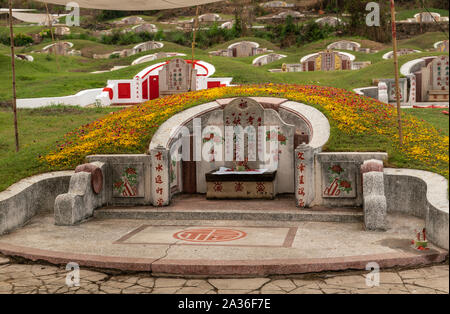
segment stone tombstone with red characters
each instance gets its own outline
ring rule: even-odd
[[[159,73],[159,91],[160,95],[168,95],[182,93],[196,90],[196,86],[197,70],[192,68],[192,65],[188,64],[185,60],[178,58],[171,60],[163,67]]]
[[[261,143],[262,137],[266,135],[258,134],[258,128],[265,125],[265,121],[264,109],[261,104],[249,98],[238,98],[226,105],[223,111],[224,125],[226,128],[228,126],[234,127],[235,140],[232,142],[230,141],[225,143],[228,147],[226,147],[228,151],[234,151],[233,161],[227,160],[225,165],[231,168],[234,166],[233,161],[244,161],[245,159],[249,160],[249,166],[255,169],[260,168],[259,155],[264,153],[262,150],[258,150],[259,144]],[[240,144],[236,137],[241,137],[244,139],[244,147],[243,148],[239,146]],[[256,149],[251,150],[255,153],[255,155],[249,154],[249,147],[252,148],[252,143],[256,145]],[[245,132],[250,129],[245,129],[250,126],[253,127],[254,132]],[[233,147],[230,147],[231,144]]]
[[[449,56],[440,56],[431,62],[431,88],[434,90],[440,90],[448,92],[449,88]]]

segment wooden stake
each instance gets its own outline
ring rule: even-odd
[[[15,132],[15,148],[17,153],[19,150],[18,123],[17,122],[17,104],[16,85],[15,62],[15,58],[14,35],[13,27],[12,4],[12,0],[9,0],[9,20],[10,32],[11,54],[12,76],[13,101],[14,126]]]
[[[189,81],[190,81],[189,87],[189,91],[191,90],[192,82],[192,74],[194,72],[195,66],[194,62],[195,58],[195,53],[196,35],[197,29],[199,25],[199,6],[197,6],[196,9],[196,16],[194,20],[193,28],[193,32],[192,51],[192,73],[191,72],[190,77]]]
[[[396,96],[397,108],[398,129],[399,135],[399,143],[401,147],[403,144],[403,136],[401,116],[401,103],[400,99],[399,78],[398,60],[397,51],[397,47],[396,30],[395,9],[395,5],[394,0],[390,0],[391,8],[391,20],[392,32],[393,50],[393,54],[395,73]]]
[[[54,45],[54,50],[55,60],[57,67],[58,72],[60,70],[57,55],[57,48],[56,43],[54,38],[53,29],[52,20],[50,16],[47,3],[45,3],[45,4],[47,15],[49,25],[51,34],[52,42]]]

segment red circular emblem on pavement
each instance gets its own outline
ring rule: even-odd
[[[189,229],[178,232],[173,235],[174,238],[181,240],[192,242],[221,242],[237,240],[242,238],[248,235],[244,232],[239,230],[234,229],[216,228],[200,228],[198,229]]]

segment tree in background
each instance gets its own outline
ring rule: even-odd
[[[380,9],[380,26],[368,26],[366,23],[366,16],[368,12],[366,9],[366,2],[359,0],[345,0],[345,11],[350,14],[350,18],[347,22],[344,32],[349,35],[357,35],[366,37],[369,39],[380,42],[389,42],[391,38],[390,27],[390,20],[389,1],[379,1]]]

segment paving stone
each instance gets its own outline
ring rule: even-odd
[[[398,273],[388,272],[380,272],[380,284],[403,284],[402,278],[400,277]]]
[[[405,284],[413,284],[417,286],[424,287],[426,287],[445,292],[449,293],[449,277],[447,276],[448,277],[431,278],[421,279],[423,278],[417,279],[405,280]]]
[[[60,272],[62,272],[56,267],[48,266],[36,265],[32,265],[31,269],[30,270],[32,274],[36,276],[40,276],[52,274],[56,274]]]
[[[272,283],[269,283],[265,285],[260,289],[261,291],[261,293],[269,294],[272,293],[268,291],[277,291],[282,293],[286,293],[286,291],[281,288],[282,287],[277,286]],[[294,289],[290,289],[290,291],[292,290]],[[295,287],[294,288],[295,290]]]
[[[103,273],[86,270],[80,270],[80,277],[81,281],[88,281],[95,282],[102,281],[108,278],[108,275]]]
[[[293,281],[289,279],[286,279],[282,280],[275,280],[269,283],[272,285],[277,286],[284,290],[285,291],[291,291],[297,287],[293,282]]]
[[[137,283],[139,285],[144,287],[153,288],[155,283],[155,279],[153,278],[140,278]]]
[[[157,288],[169,288],[176,287],[180,288],[184,285],[186,281],[185,279],[169,278],[158,278],[155,280],[155,284],[154,287]]]
[[[406,284],[405,286],[408,291],[412,294],[435,294],[436,292],[437,291],[431,288],[429,288],[416,286],[414,285]]]
[[[228,289],[226,290],[241,290],[244,288],[250,290],[255,290],[260,288],[266,283],[271,280],[267,278],[252,278],[248,279],[244,278],[242,279],[212,279],[208,280],[210,284],[220,290]]]
[[[141,294],[150,293],[152,289],[140,286],[135,285],[135,286],[130,287],[122,290],[122,293],[125,294]]]
[[[4,282],[0,282],[0,294],[3,294],[12,292],[13,286],[9,283]]]
[[[151,293],[154,294],[174,294],[182,287],[163,287],[159,288],[154,288]]]
[[[136,284],[139,279],[139,277],[133,276],[113,276],[115,277],[111,277],[110,280],[115,281],[121,282],[125,283]]]
[[[449,267],[450,266],[446,265],[431,267],[409,270],[399,272],[399,275],[404,279],[428,278],[438,278],[444,276],[449,276]]]
[[[120,289],[120,290],[128,288],[134,285],[132,283],[116,281],[114,280],[109,280],[107,281],[100,286],[105,287],[107,287],[115,289]]]
[[[340,287],[345,286],[343,287],[362,288],[367,288],[366,281],[365,277],[364,277],[360,275],[356,275],[351,276],[337,276],[332,278],[326,279],[325,280],[325,284]]]
[[[14,286],[17,287],[31,287],[36,286],[34,287],[39,287],[42,285],[42,281],[36,278],[23,278],[25,279],[15,280],[14,282]]]
[[[177,291],[176,294],[205,294],[210,291],[212,291],[212,287],[208,288],[194,287],[183,287]]]
[[[286,294],[287,292],[283,290],[279,289],[279,290],[261,289],[260,292],[262,294]]]
[[[344,289],[330,288],[321,288],[321,291],[325,294],[345,294],[349,293],[349,290]]]
[[[323,292],[319,289],[313,289],[305,287],[300,287],[295,289],[288,293],[291,294],[323,294]]]
[[[221,289],[223,290],[218,290],[218,294],[249,294],[254,291],[252,290],[234,289]]]
[[[171,294],[175,293],[190,294],[281,294],[285,293],[300,294],[317,294],[321,293],[330,294],[404,294],[408,293],[419,294],[448,294],[449,289],[448,274],[448,265],[441,265],[398,272],[385,271],[380,273],[380,287],[367,287],[364,275],[353,275],[337,274],[325,279],[318,277],[310,280],[300,279],[276,279],[271,281],[267,278],[192,279],[151,277],[147,274],[113,276],[108,280],[108,275],[100,272],[85,270],[80,271],[81,278],[80,287],[66,287],[65,280],[67,272],[64,268],[42,265],[9,264],[0,266],[0,294],[8,294],[12,293],[25,294],[35,293],[44,294],[82,294],[91,293],[100,294],[107,293],[111,294],[130,293],[134,294],[143,293],[158,293]]]
[[[101,285],[100,290],[108,294],[120,294],[122,290],[123,289],[108,286],[106,285]]]
[[[314,280],[309,280],[297,279],[293,279],[292,281],[296,287],[300,287],[309,285],[315,282]]]

